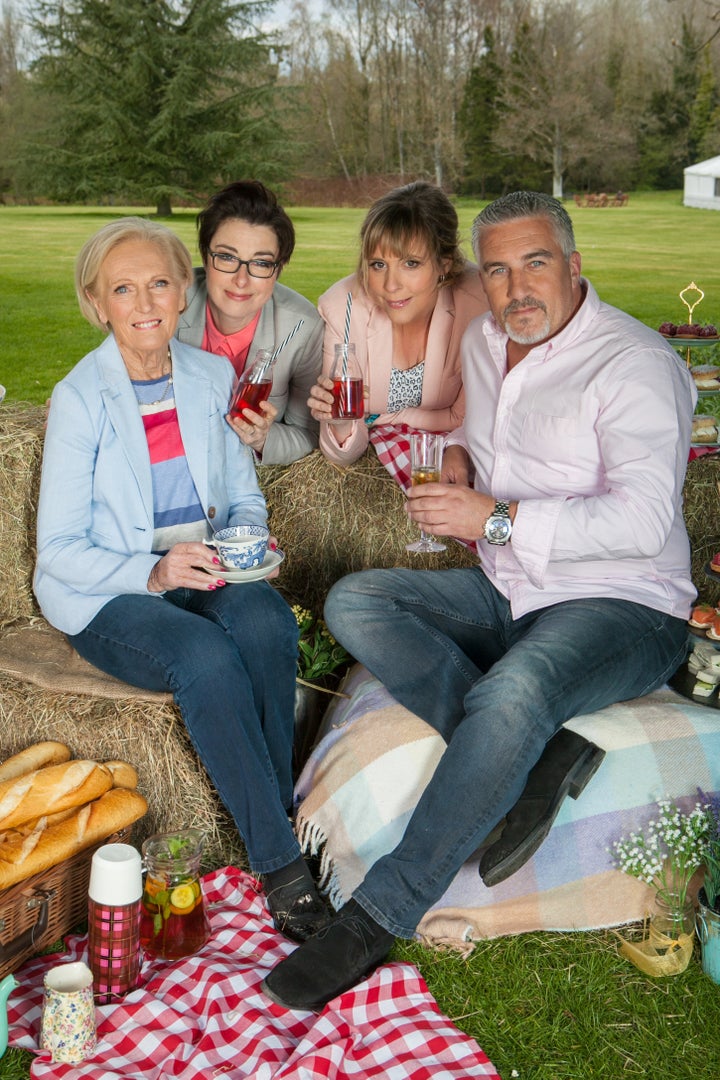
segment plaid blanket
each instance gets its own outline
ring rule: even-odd
[[[224,868],[204,878],[203,888],[211,919],[212,937],[197,955],[176,962],[148,961],[142,967],[141,986],[118,1004],[97,1008],[98,1046],[93,1057],[79,1065],[51,1064],[48,1052],[41,1052],[31,1065],[31,1076],[39,1080],[86,1077],[90,1080],[157,1080],[226,1077],[230,1080],[360,1080],[374,1076],[402,1080],[462,1080],[469,1077],[501,1078],[476,1042],[461,1032],[440,1011],[413,965],[394,963],[383,965],[371,977],[329,1004],[321,1014],[286,1011],[268,1000],[259,987],[266,973],[295,946],[275,931],[261,892],[254,879],[234,868]],[[87,937],[72,936],[66,940],[69,952],[30,960],[16,975],[20,985],[9,998],[9,1044],[37,1052],[42,1002],[42,982],[45,971],[59,962],[84,959]]]
[[[613,841],[646,824],[653,815],[657,799],[667,795],[687,810],[696,802],[698,786],[708,793],[720,792],[720,711],[693,703],[668,688],[642,698],[617,704],[571,721],[568,725],[607,750],[602,766],[578,800],[566,799],[545,842],[531,860],[504,882],[489,890],[478,875],[479,853],[461,868],[447,892],[420,922],[419,935],[429,943],[449,945],[463,952],[471,951],[475,940],[534,930],[575,930],[615,926],[644,917],[654,893],[648,886],[616,869],[610,851]],[[444,749],[443,740],[427,724],[400,706],[364,668],[356,664],[343,686],[350,699],[339,698],[330,708],[323,726],[324,735],[308,760],[296,788],[298,831],[305,851],[320,853],[324,883],[333,904],[338,907],[350,896],[371,865],[400,841],[406,824]]]

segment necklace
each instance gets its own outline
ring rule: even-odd
[[[135,390],[137,400],[138,398],[138,403],[147,407],[154,406],[160,404],[166,400],[173,386],[172,361],[170,347],[168,347],[167,359],[170,364],[170,369],[165,387],[163,393],[160,398],[150,402],[141,402],[136,389]]]

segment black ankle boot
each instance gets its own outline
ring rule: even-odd
[[[285,1008],[319,1012],[329,1001],[361,981],[384,959],[392,947],[394,936],[373,920],[357,902],[351,899],[338,912],[329,925],[279,963],[264,980],[262,988],[270,999]]]
[[[331,912],[318,894],[313,883],[303,876],[283,885],[271,888],[266,880],[266,898],[272,915],[275,928],[286,936],[297,942],[305,941],[328,924],[331,919]]]
[[[577,798],[596,771],[605,755],[604,750],[567,728],[561,728],[547,744],[543,754],[530,773],[524,790],[518,801],[507,815],[504,828],[498,840],[485,850],[479,865],[480,876],[487,886],[494,886],[509,877],[530,859],[547,835],[566,795]]]

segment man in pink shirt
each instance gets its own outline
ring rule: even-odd
[[[693,381],[674,350],[654,331],[601,301],[582,273],[570,218],[557,200],[534,192],[514,192],[489,204],[473,222],[473,245],[491,311],[470,323],[461,345],[467,405],[464,424],[448,440],[442,482],[410,489],[409,517],[433,534],[478,540],[479,567],[440,571],[386,570],[352,574],[333,587],[324,610],[331,633],[401,701],[442,734],[448,745],[395,850],[378,860],[332,922],[274,969],[264,985],[271,998],[289,1007],[317,1008],[362,978],[387,954],[395,936],[411,937],[424,912],[441,896],[459,868],[505,818],[504,832],[485,852],[479,872],[490,885],[522,866],[545,836],[566,793],[579,794],[603,753],[562,726],[569,719],[649,692],[667,681],[686,653],[686,622],[694,595],[681,502],[695,400]]]

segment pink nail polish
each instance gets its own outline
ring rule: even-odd
[[[224,580],[220,579],[216,581],[216,586],[219,587],[225,586],[226,582]]]
[[[211,584],[207,587],[209,591],[212,591],[216,589],[216,585],[212,584]]]
[[[220,565],[220,559],[217,557],[213,557],[213,563],[217,565]]]

